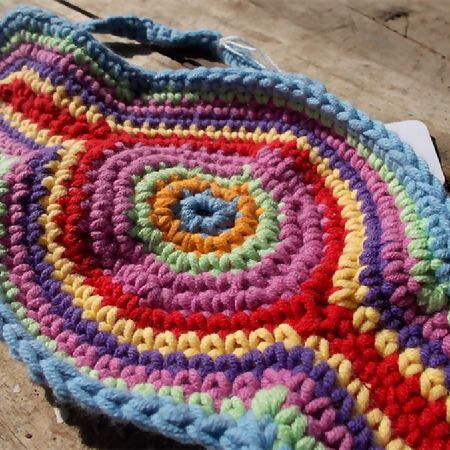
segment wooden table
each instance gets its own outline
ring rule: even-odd
[[[73,0],[69,3],[62,0],[1,0],[0,14],[24,2],[52,11],[72,21],[85,20],[89,17],[128,14],[146,17],[179,29],[213,29],[225,35],[238,35],[249,40],[272,57],[283,71],[301,73],[325,83],[328,89],[378,119],[387,122],[415,119],[425,122],[438,144],[445,176],[450,179],[450,2],[446,0],[213,0],[126,0]],[[173,441],[144,433],[131,426],[112,424],[105,417],[90,417],[72,406],[62,411],[66,422],[58,423],[54,410],[55,404],[49,393],[29,381],[23,364],[11,359],[5,345],[0,342],[0,449],[48,450],[97,448],[106,449],[172,449],[181,447]],[[103,35],[100,40],[109,42],[112,47],[124,53],[134,63],[149,69],[192,67],[193,62],[180,59],[176,61],[138,45],[122,45],[126,41]]]

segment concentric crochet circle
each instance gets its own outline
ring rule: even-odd
[[[185,442],[216,449],[335,449],[450,450],[450,331],[448,312],[450,268],[450,201],[423,161],[384,126],[327,93],[320,84],[300,77],[245,70],[199,70],[153,74],[133,69],[95,41],[85,30],[37,10],[19,9],[0,24],[0,284],[0,331],[13,356],[26,362],[33,381],[49,384],[57,397]]]

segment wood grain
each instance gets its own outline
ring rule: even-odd
[[[133,14],[151,19],[179,29],[213,29],[225,35],[239,35],[249,40],[272,57],[283,71],[304,74],[325,84],[330,91],[384,122],[417,119],[426,123],[440,150],[444,172],[450,177],[450,25],[450,2],[446,0],[333,0],[298,1],[282,0],[217,0],[209,2],[202,0],[128,0],[124,3],[113,0],[71,0],[74,6],[100,17],[123,14]],[[57,424],[52,397],[40,387],[35,387],[28,379],[24,365],[10,359],[4,344],[0,344],[0,449],[77,449],[95,448],[124,449],[161,449],[180,448],[172,441],[143,433],[133,427],[113,424],[105,418],[88,416],[74,407],[66,406],[70,415],[66,423]],[[194,66],[197,62],[157,53],[152,48],[106,35],[98,38],[128,58],[133,63],[152,70],[175,69]],[[28,4],[52,11],[72,21],[87,20],[86,15],[52,0],[27,0]],[[1,0],[0,14],[22,2],[14,0]]]
[[[0,344],[0,351],[0,410],[0,448],[5,450],[22,449],[33,450],[70,448],[76,450],[85,448],[81,442],[76,428],[58,425],[52,405],[47,401],[44,389],[34,385],[29,381],[24,364],[11,359],[5,344]]]

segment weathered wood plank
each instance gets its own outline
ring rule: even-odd
[[[66,424],[57,424],[55,413],[51,404],[47,401],[44,389],[33,384],[29,380],[25,365],[12,359],[8,352],[5,344],[0,343],[0,447],[4,450],[27,449],[27,450],[58,449],[69,448],[75,450],[80,450],[86,447],[81,443],[77,429]]]
[[[353,0],[349,3],[355,10],[375,20],[384,26],[397,32],[404,37],[422,45],[431,51],[450,59],[450,33],[448,30],[450,23],[450,2],[443,2],[439,0],[383,0],[375,2],[370,2],[358,0]]]
[[[324,82],[329,90],[369,113],[373,117],[388,122],[414,118],[425,122],[436,139],[441,152],[445,174],[450,177],[450,132],[449,128],[450,70],[448,63],[450,56],[450,2],[446,0],[379,0],[375,2],[360,0],[311,1],[267,0],[217,0],[210,6],[203,0],[178,1],[174,0],[157,1],[131,0],[120,2],[113,0],[72,0],[73,4],[101,17],[122,14],[136,14],[183,30],[207,28],[220,31],[224,35],[239,35],[249,40],[273,57],[282,70],[306,75]],[[88,447],[168,449],[179,447],[170,440],[159,439],[129,427],[115,426],[101,418],[97,420],[86,415],[75,408],[71,408],[68,423],[57,424],[52,404],[47,400],[44,390],[29,382],[24,365],[10,359],[4,343],[0,346],[0,449],[84,449]],[[131,62],[147,69],[182,68],[182,64],[158,53],[142,54],[150,52],[148,47],[128,46],[126,52]],[[85,16],[52,0],[27,0],[27,4],[41,6],[73,21],[87,20]],[[22,2],[18,0],[3,0],[0,5],[0,15]],[[101,35],[102,42],[123,43],[129,41]],[[112,44],[113,48],[125,51],[117,44]]]

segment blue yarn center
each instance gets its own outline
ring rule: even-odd
[[[238,211],[238,206],[239,196],[229,202],[222,199],[213,197],[211,189],[207,189],[201,193],[193,194],[188,189],[183,189],[182,198],[179,203],[170,206],[176,218],[181,221],[179,228],[184,231],[194,234],[200,233],[204,238],[208,236],[216,236],[229,231],[234,226],[237,218],[243,216]]]

